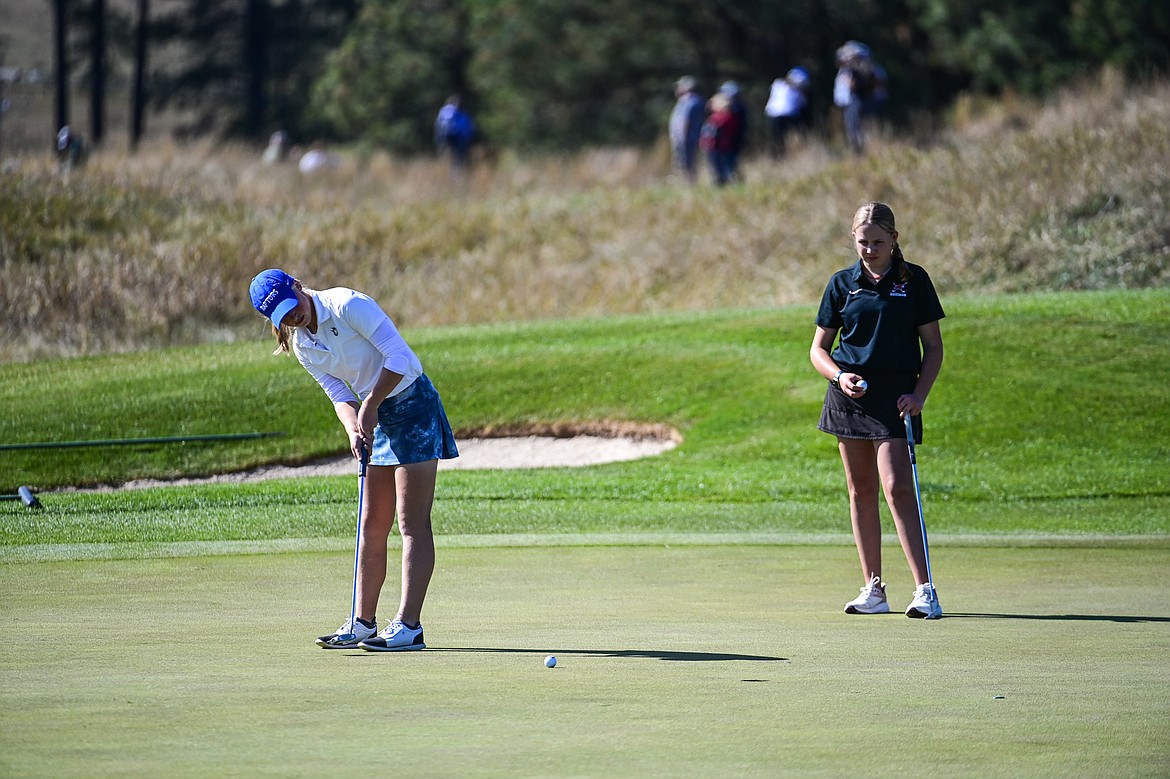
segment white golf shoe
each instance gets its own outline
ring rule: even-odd
[[[375,635],[378,631],[376,620],[369,628],[355,618],[352,622],[348,621],[342,625],[332,634],[318,637],[316,641],[317,645],[327,649],[357,648],[360,642]]]
[[[423,632],[421,622],[417,628],[411,628],[407,626],[400,620],[394,620],[376,636],[360,642],[359,647],[367,651],[397,651],[420,650],[425,648]]]
[[[908,617],[926,619],[937,619],[943,615],[936,591],[931,583],[927,582],[917,587],[912,600],[905,612]]]
[[[887,600],[885,589],[885,585],[878,576],[873,576],[869,582],[861,588],[859,596],[846,604],[844,610],[847,614],[877,614],[888,613],[890,609]]]

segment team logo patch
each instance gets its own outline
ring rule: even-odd
[[[908,282],[902,282],[893,284],[890,294],[891,297],[907,297],[907,290]]]

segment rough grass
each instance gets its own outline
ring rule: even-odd
[[[0,348],[1,361],[254,337],[263,327],[246,300],[246,283],[259,268],[280,264],[318,287],[345,283],[375,294],[400,325],[416,326],[771,305],[815,300],[828,274],[849,261],[848,222],[858,204],[872,198],[894,205],[908,257],[930,268],[944,294],[1165,286],[1170,276],[1167,230],[1170,86],[1127,87],[1107,78],[1094,86],[1069,92],[1048,104],[964,108],[951,130],[924,143],[878,136],[867,158],[855,160],[814,139],[782,163],[749,158],[744,185],[728,189],[688,188],[671,177],[666,156],[658,150],[599,150],[571,157],[501,158],[483,162],[469,181],[457,185],[437,161],[403,161],[354,151],[333,176],[307,179],[289,167],[266,167],[247,149],[157,146],[131,158],[116,152],[96,155],[87,167],[62,178],[41,158],[20,159],[0,192],[0,302],[11,335]]]

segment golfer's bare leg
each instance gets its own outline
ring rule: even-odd
[[[849,495],[851,517],[854,536],[860,560],[864,581],[868,582],[874,576],[881,576],[882,566],[881,531],[878,499],[880,489],[875,447],[872,441],[839,438],[839,447],[844,467]]]
[[[891,510],[902,548],[917,586],[923,584],[928,580],[913,473],[905,439],[889,439],[878,444],[877,462],[887,503]]]
[[[402,538],[402,588],[400,605],[397,618],[410,625],[420,623],[423,604],[435,564],[435,551],[431,519],[438,460],[396,467],[395,472],[399,528]]]
[[[357,616],[371,623],[375,618],[380,593],[385,580],[387,567],[387,542],[394,519],[395,505],[395,491],[394,466],[368,466],[363,498],[360,539],[358,550]]]

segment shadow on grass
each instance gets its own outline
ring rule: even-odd
[[[1011,614],[989,613],[961,613],[947,612],[943,618],[1016,619],[1021,620],[1062,621],[1093,621],[1123,623],[1170,623],[1170,617],[1119,615],[1050,614]]]
[[[518,654],[573,656],[583,656],[625,658],[643,658],[667,661],[692,662],[727,661],[777,662],[788,662],[788,658],[742,654],[651,650],[590,650],[503,648],[481,647],[428,647],[427,651],[483,653]]]

